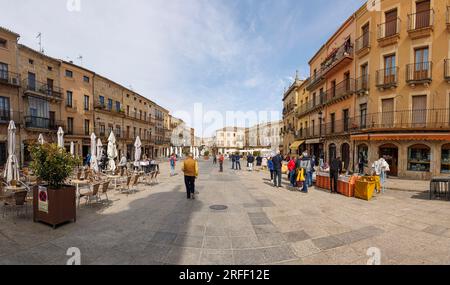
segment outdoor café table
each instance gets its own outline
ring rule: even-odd
[[[84,180],[74,179],[69,181],[76,186],[76,189],[77,195],[80,195],[79,185],[89,185],[90,183],[90,181],[88,180]]]
[[[430,183],[430,197],[429,195],[430,200],[434,197],[444,198],[448,200],[450,197],[450,177],[433,177]]]
[[[6,186],[5,189],[8,192],[13,192],[11,193],[26,191],[26,188],[22,186]]]
[[[107,175],[107,178],[113,180],[114,182],[114,189],[118,188],[117,187],[117,180],[121,178],[121,176],[119,175]]]

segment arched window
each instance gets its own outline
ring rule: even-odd
[[[329,160],[330,164],[336,157],[337,153],[337,148],[335,144],[330,144],[329,147]]]
[[[427,145],[418,144],[412,146],[408,148],[408,171],[426,172],[430,172],[431,152],[431,150]]]
[[[450,144],[447,144],[442,146],[441,155],[441,173],[450,173]]]
[[[349,169],[350,161],[350,145],[347,143],[345,143],[341,146],[342,160],[344,164],[344,169],[347,170]]]

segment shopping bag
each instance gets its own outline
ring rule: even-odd
[[[282,173],[285,174],[288,172],[288,168],[287,165],[283,165],[282,168]]]

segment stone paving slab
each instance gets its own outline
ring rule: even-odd
[[[226,166],[223,175],[208,162],[200,162],[200,176],[197,184],[199,193],[195,201],[186,199],[182,175],[170,177],[168,163],[162,164],[160,182],[150,186],[141,184],[135,194],[125,195],[111,191],[109,204],[87,206],[82,204],[78,211],[77,223],[68,224],[54,230],[44,225],[32,222],[30,217],[10,217],[0,220],[0,264],[65,264],[67,260],[66,252],[69,247],[79,247],[82,253],[82,264],[142,264],[146,265],[185,264],[240,264],[244,265],[261,264],[367,264],[367,250],[373,246],[381,250],[383,264],[450,264],[450,203],[445,201],[431,201],[419,193],[396,191],[388,191],[370,202],[336,195],[311,188],[308,194],[291,191],[266,185],[269,174],[265,172],[230,171]],[[224,211],[214,211],[209,208],[213,205],[225,205],[229,208]],[[399,185],[410,185],[401,181],[393,181]],[[288,183],[284,175],[284,185]]]

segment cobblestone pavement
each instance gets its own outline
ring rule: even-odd
[[[196,200],[186,200],[182,174],[169,178],[167,164],[162,165],[163,176],[157,185],[141,186],[138,193],[129,195],[115,193],[110,204],[101,206],[80,206],[77,223],[67,224],[55,230],[24,217],[0,219],[0,264],[65,264],[67,260],[66,252],[69,247],[78,247],[81,251],[83,264],[287,264],[291,265],[312,264],[367,264],[369,248],[375,247],[381,250],[381,264],[450,264],[450,202],[428,201],[426,193],[391,191],[369,202],[331,194],[314,188],[307,194],[272,187],[264,172],[231,171],[228,164],[223,174],[219,174],[217,168],[212,167],[211,162],[200,162],[201,174],[197,184],[199,194]],[[209,209],[211,205],[225,205],[229,208],[223,212]]]

